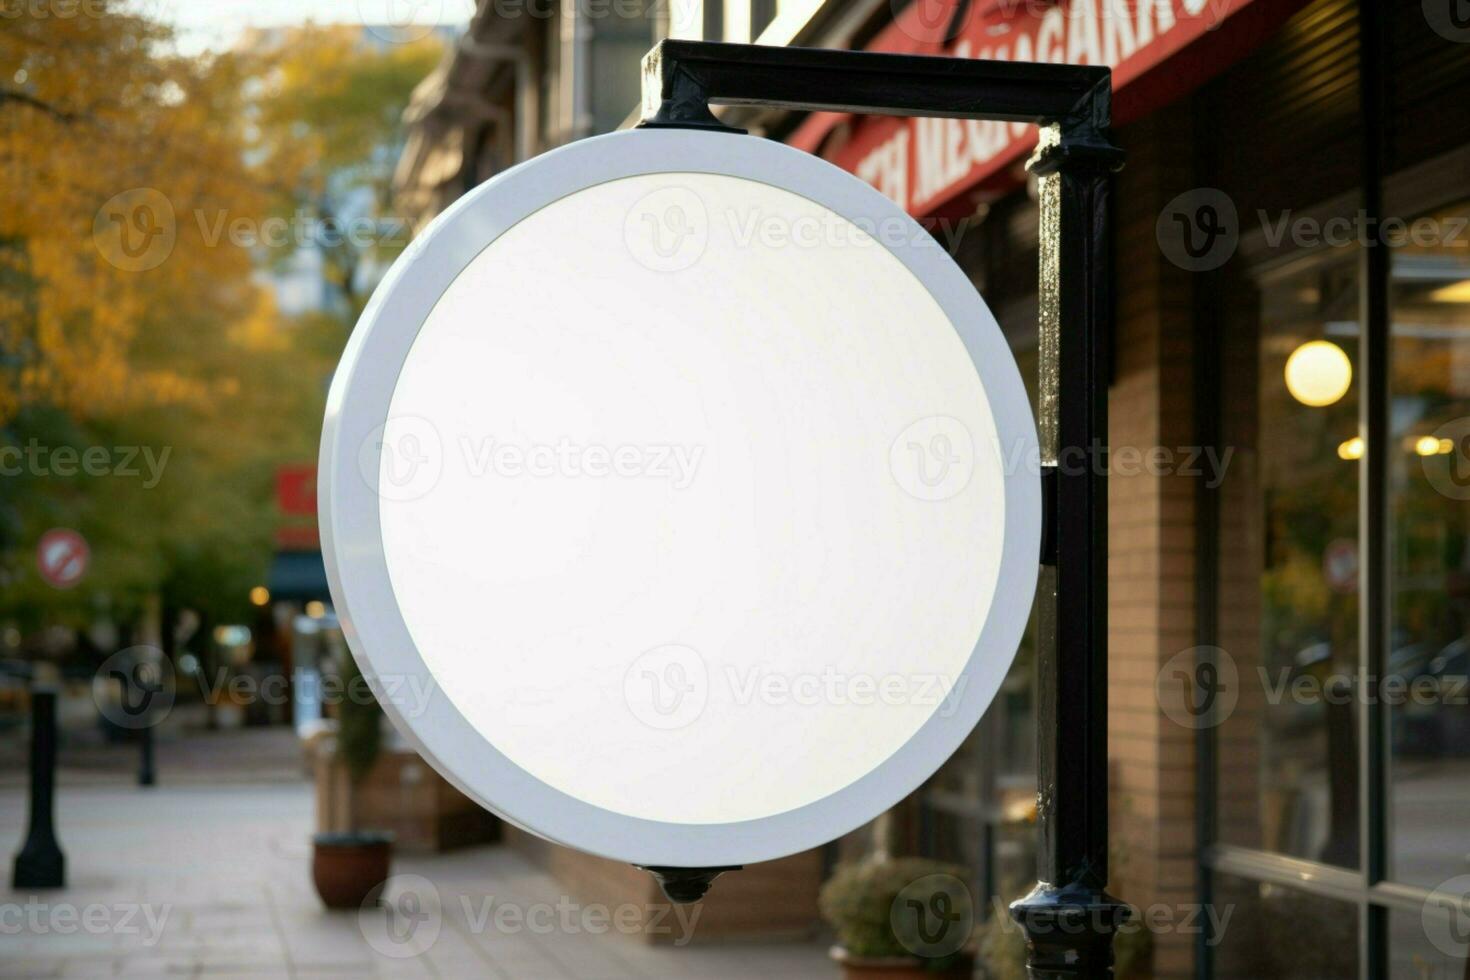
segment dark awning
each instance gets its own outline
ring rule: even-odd
[[[330,599],[323,558],[319,551],[281,551],[273,556],[268,574],[267,587],[273,599],[302,601],[319,600],[326,601]]]

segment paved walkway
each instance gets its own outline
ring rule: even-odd
[[[205,715],[201,704],[178,705],[155,730],[156,766],[159,782],[168,785],[191,784],[298,783],[304,778],[305,764],[300,742],[292,729],[286,726],[210,730],[205,727]],[[134,785],[140,759],[138,743],[131,741],[108,741],[96,722],[96,710],[87,693],[70,690],[64,695],[60,708],[61,720],[59,760],[62,786],[105,784]],[[0,793],[27,785],[28,731],[22,726],[0,732]]]
[[[64,781],[57,800],[61,840],[68,857],[68,888],[55,892],[17,893],[8,889],[9,861],[25,825],[25,794],[17,784],[0,787],[0,827],[6,828],[6,890],[0,893],[0,977],[172,977],[231,975],[243,977],[485,977],[499,980],[663,978],[836,977],[821,943],[651,946],[619,932],[595,908],[581,909],[562,893],[555,881],[506,848],[484,847],[427,857],[399,856],[394,865],[397,915],[326,912],[315,895],[309,877],[313,798],[306,783],[277,781],[236,784],[181,781],[144,790],[120,782]]]

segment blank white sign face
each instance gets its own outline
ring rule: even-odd
[[[1040,522],[1034,427],[1017,371],[993,319],[944,249],[877,192],[828,164],[775,143],[728,134],[634,131],[582,142],[537,159],[482,186],[441,217],[394,268],[363,316],[335,379],[324,437],[320,489],[329,575],[352,648],[395,721],[444,775],[486,806],[548,838],[634,863],[691,866],[746,863],[812,847],[862,824],[915,788],[958,746],[993,697],[1018,645],[1034,593]]]

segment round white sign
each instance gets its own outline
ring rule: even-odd
[[[320,461],[322,535],[332,594],[351,648],[394,721],[438,770],[470,796],[518,825],[560,843],[636,864],[693,867],[754,863],[818,845],[863,824],[916,788],[959,746],[993,698],[1019,645],[1035,591],[1041,519],[1035,426],[1019,373],[995,320],[944,248],[873,187],[821,160],[766,139],[698,131],[645,129],[589,139],[543,155],[476,188],[439,217],[394,264],[353,333],[331,388]]]

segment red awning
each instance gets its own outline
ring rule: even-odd
[[[1128,122],[1186,94],[1257,46],[1293,12],[1304,5],[1304,0],[972,0],[913,0],[871,41],[867,50],[973,58],[1111,65],[1114,72],[1115,122]],[[1012,167],[1035,147],[1036,128],[1026,124],[968,120],[870,117],[825,112],[809,115],[787,139],[791,146],[817,153],[860,176],[919,216],[949,210],[962,196],[993,183],[1010,184]],[[846,123],[848,132],[833,132]]]

